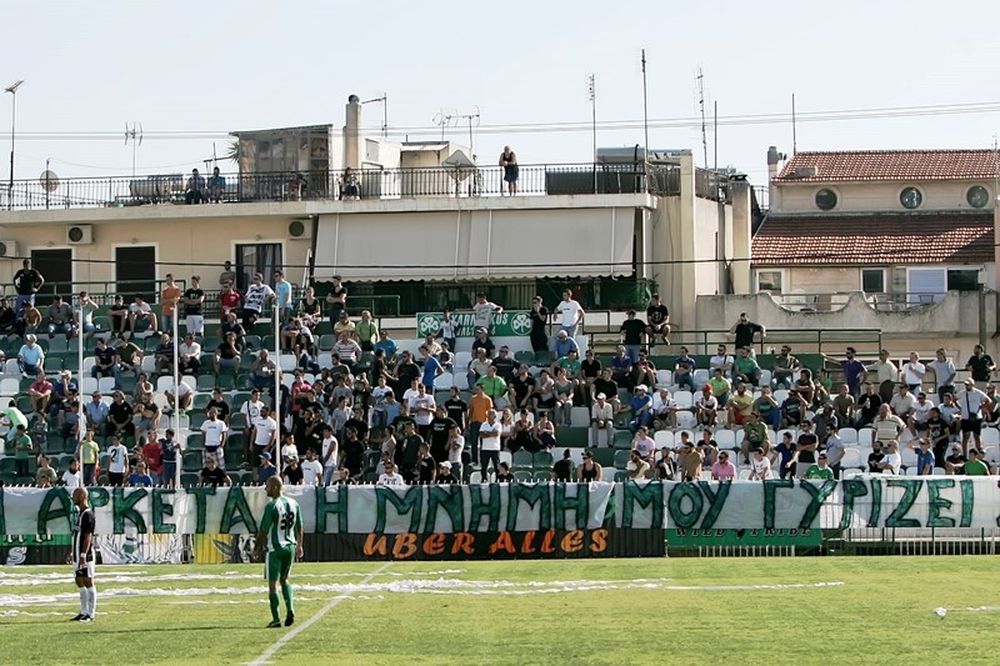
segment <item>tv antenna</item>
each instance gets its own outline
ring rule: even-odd
[[[456,128],[462,126],[467,125],[469,134],[469,147],[471,152],[475,155],[474,142],[474,129],[480,126],[481,116],[479,106],[475,104],[473,113],[460,114],[456,112],[446,114],[443,110],[436,114],[433,120],[433,123],[441,127],[441,140],[444,141],[446,128],[452,127]]]
[[[131,140],[132,144],[132,177],[134,178],[136,174],[136,152],[138,147],[142,145],[143,137],[143,132],[141,123],[133,122],[131,128],[127,122],[125,125],[125,145],[127,146]]]
[[[702,66],[698,66],[696,79],[698,88],[699,100],[699,105],[701,120],[701,134],[703,149],[703,160],[704,168],[708,169],[707,152],[706,117],[705,106],[704,77]]]
[[[364,100],[360,102],[363,105],[371,103],[381,103],[383,110],[383,122],[381,128],[382,136],[387,138],[387,92],[384,92],[380,97]]]

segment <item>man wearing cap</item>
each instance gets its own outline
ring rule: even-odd
[[[442,485],[456,484],[461,482],[452,474],[452,463],[446,460],[438,463],[438,468],[435,480],[435,484]]]
[[[659,430],[677,426],[677,415],[678,407],[669,390],[666,386],[662,386],[657,389],[652,398],[652,410],[654,422],[654,429]]]
[[[728,400],[729,422],[734,426],[742,426],[751,414],[754,400],[752,394],[748,392],[745,384],[741,383],[737,387],[736,393]]]
[[[601,445],[601,433],[605,433],[606,442],[609,447],[613,443],[614,435],[614,409],[611,403],[607,400],[607,396],[603,392],[597,394],[596,399],[591,408],[591,445],[596,447]]]
[[[700,478],[704,461],[703,453],[695,447],[693,442],[689,439],[684,439],[676,454],[678,467],[682,475],[682,479],[687,482],[697,482]]]
[[[968,453],[968,442],[971,435],[974,439],[976,449],[982,449],[981,437],[983,408],[988,407],[991,403],[987,395],[975,386],[973,378],[966,378],[964,382],[964,391],[958,394],[957,399],[961,414],[962,448],[964,454]]]
[[[259,466],[255,469],[258,483],[264,483],[270,478],[275,475],[277,471],[276,467],[272,462],[272,458],[270,453],[265,451],[259,455]]]
[[[630,401],[629,406],[632,416],[629,427],[630,431],[634,436],[640,427],[646,427],[652,424],[652,400],[648,395],[648,390],[647,386],[643,384],[639,384],[635,389],[634,394]]]
[[[926,438],[921,438],[916,445],[912,447],[916,452],[917,456],[916,470],[918,476],[929,476],[934,474],[934,469],[936,466],[936,457],[934,452],[931,448],[931,442]]]
[[[561,329],[553,339],[552,347],[553,361],[567,356],[571,350],[579,353],[579,348],[574,338],[568,334],[566,330]]]

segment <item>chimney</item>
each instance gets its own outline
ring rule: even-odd
[[[344,166],[357,170],[362,166],[360,158],[362,154],[361,147],[361,116],[362,106],[358,95],[351,94],[345,109],[346,122],[344,128]]]
[[[787,159],[787,155],[779,152],[775,146],[769,146],[767,155],[769,192],[768,193],[769,207],[773,209],[778,207],[778,203],[776,195],[776,189],[773,183],[774,178],[778,175],[779,167],[781,162]]]

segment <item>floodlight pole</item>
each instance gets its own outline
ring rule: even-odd
[[[16,108],[16,94],[17,90],[24,82],[24,80],[19,80],[5,89],[5,92],[10,93],[12,97],[11,134],[10,167],[8,190],[8,210],[12,209],[13,203],[14,170],[15,146],[15,130]]]

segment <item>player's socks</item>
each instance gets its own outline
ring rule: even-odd
[[[277,592],[269,592],[269,599],[272,618],[272,623],[280,623],[279,614],[279,597]]]
[[[286,581],[281,587],[282,595],[285,603],[286,609],[289,615],[294,615],[294,598],[292,586]]]
[[[86,614],[92,618],[96,617],[96,604],[97,602],[96,587],[93,585],[86,589],[88,596],[88,609]]]
[[[88,614],[89,595],[86,588],[79,588],[80,598],[80,613],[77,617],[77,619]]]

